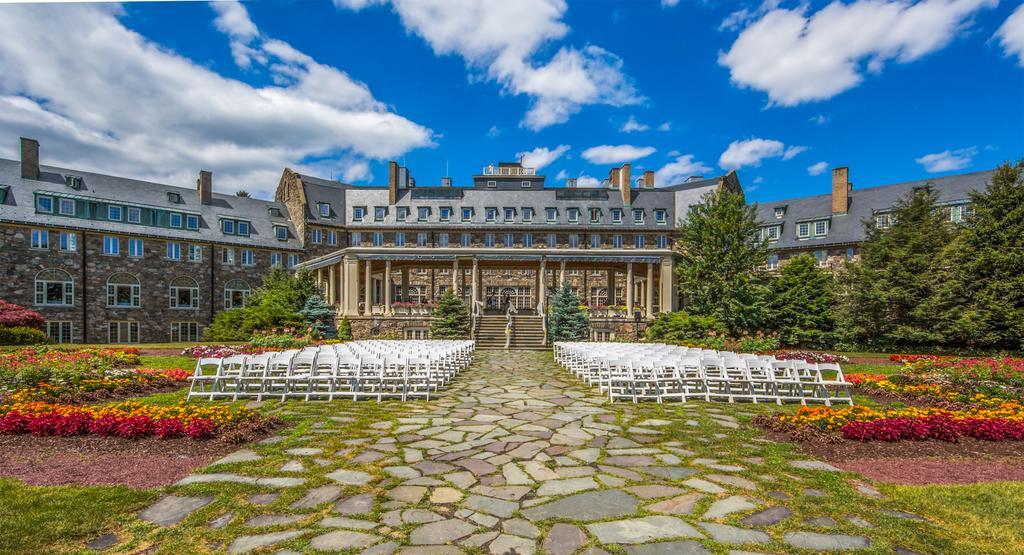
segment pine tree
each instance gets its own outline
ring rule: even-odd
[[[809,255],[802,255],[788,260],[783,264],[778,276],[769,284],[766,306],[768,327],[778,333],[783,345],[822,348],[830,346],[834,326],[833,305],[833,276],[817,266],[817,260]]]
[[[466,338],[469,334],[469,314],[465,303],[450,291],[446,291],[442,296],[437,307],[434,312],[430,332],[432,338],[451,339]]]
[[[767,264],[767,246],[759,237],[760,227],[756,214],[756,205],[747,205],[742,194],[720,188],[704,196],[703,201],[690,207],[687,217],[678,228],[676,272],[684,309],[692,315],[711,316],[725,324],[731,334],[737,336],[746,331],[759,330],[763,320],[763,278],[761,268]]]
[[[334,323],[336,312],[332,306],[327,304],[319,295],[312,295],[307,300],[303,308],[299,313],[304,319],[307,326],[315,329],[321,338],[328,339],[332,339],[336,337],[338,333]]]
[[[879,228],[872,219],[865,223],[867,238],[862,248],[860,260],[846,265],[839,275],[837,315],[841,330],[849,341],[885,348],[900,346],[926,346],[942,341],[936,327],[937,319],[935,312],[926,305],[935,293],[935,284],[930,275],[935,263],[954,236],[955,230],[936,208],[936,196],[931,190],[917,188],[898,202],[892,215],[894,221],[890,228]]]
[[[338,328],[338,340],[348,341],[353,339],[352,327],[350,322],[347,317],[343,319]]]
[[[962,225],[961,231],[936,260],[936,268],[932,274],[935,296],[924,306],[937,315],[938,322],[936,326],[946,343],[975,348],[1024,349],[1024,159],[1015,164],[1005,163],[999,167],[985,191],[972,192],[970,203],[972,212]]]
[[[566,282],[552,297],[548,322],[548,331],[551,341],[582,340],[588,339],[590,326],[588,315],[580,308],[581,301]]]

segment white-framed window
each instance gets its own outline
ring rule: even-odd
[[[569,208],[567,212],[568,220],[569,223],[579,223],[580,217],[580,210],[577,208]]]
[[[892,223],[892,218],[891,214],[887,213],[879,213],[874,216],[875,223],[876,227],[882,229],[886,229],[890,227]]]
[[[241,257],[241,264],[244,266],[255,266],[255,255],[253,249],[241,249],[240,253]]]
[[[323,240],[323,232],[318,228],[312,228],[310,235],[312,244],[321,244]]]
[[[173,241],[169,241],[166,245],[166,260],[181,260],[181,243]]]
[[[486,207],[485,210],[485,221],[488,223],[495,223],[497,219],[497,207]]]
[[[396,209],[396,221],[404,221],[408,218],[409,214],[409,207],[405,206],[397,206]]]
[[[37,273],[35,277],[35,304],[50,306],[72,306],[74,302],[74,285],[70,274],[63,270],[57,269],[46,269]]]
[[[510,207],[505,207],[503,211],[504,211],[504,215],[503,222],[514,222],[515,218],[515,209]]]
[[[645,248],[646,240],[645,236],[641,234],[634,235],[634,247],[638,249]]]
[[[656,240],[657,242],[657,248],[661,249],[665,249],[669,247],[669,239],[667,235],[658,235]]]
[[[354,206],[353,209],[353,221],[357,222],[361,222],[364,218],[366,213],[366,206]]]
[[[779,265],[779,256],[776,254],[769,254],[767,260],[767,268],[771,270],[777,269]]]
[[[785,206],[781,206],[779,207],[775,207],[774,210],[774,216],[776,219],[780,219],[784,217],[786,213],[786,208]]]
[[[288,254],[288,263],[287,267],[292,268],[300,263],[300,255],[296,254]]]
[[[351,232],[350,243],[351,246],[361,246],[362,242],[362,232]]]
[[[107,307],[132,308],[140,307],[141,287],[139,280],[135,276],[125,273],[119,273],[111,276],[107,281]]]
[[[428,222],[431,212],[430,207],[418,207],[417,213],[418,213],[417,221],[422,222]]]
[[[373,246],[378,247],[383,246],[384,242],[384,234],[381,232],[373,232]]]
[[[239,279],[234,279],[227,282],[224,287],[224,309],[231,309],[240,308],[244,306],[245,302],[251,294],[252,290],[248,283]]]
[[[221,226],[223,234],[233,235],[236,233],[235,228],[235,221],[233,220],[225,219],[221,221]]]
[[[579,248],[579,234],[569,234],[568,237],[568,244],[570,248]]]
[[[44,213],[53,213],[53,197],[45,196],[36,196],[36,211]]]
[[[108,324],[108,343],[139,343],[139,326],[137,321],[110,321]]]
[[[524,247],[533,247],[533,237],[532,233],[524,233],[522,236],[522,242]]]
[[[546,239],[546,246],[549,248],[555,248],[558,246],[557,235],[554,233],[548,233]]]
[[[182,276],[172,280],[169,289],[169,307],[176,309],[195,309],[199,307],[199,287],[197,282],[193,279],[186,276]]]
[[[806,238],[810,237],[811,224],[808,222],[799,222],[797,225],[797,238]]]
[[[77,251],[77,233],[73,232],[59,232],[59,249],[63,251],[72,252]]]
[[[235,262],[235,248],[221,248],[222,256],[222,264],[233,265]]]
[[[202,246],[193,244],[188,244],[188,262],[201,262],[203,258],[203,250]]]
[[[489,188],[494,188],[498,185],[497,184],[496,180],[489,180],[486,182],[486,186]]]
[[[199,227],[199,217],[196,215],[190,215],[192,214],[186,216],[186,225],[187,229],[193,230],[197,230]]]
[[[113,221],[122,221],[122,206],[110,205],[109,204],[107,212],[107,219]]]
[[[119,255],[119,250],[120,242],[118,237],[110,236],[103,236],[103,254],[110,256],[115,256]]]
[[[72,343],[73,339],[73,331],[72,322],[68,321],[47,321],[45,322],[47,336],[56,343]]]
[[[611,211],[611,219],[613,224],[622,224],[622,217],[623,211],[619,208],[612,208]]]
[[[472,244],[472,235],[469,233],[462,233],[460,237],[460,242],[461,246],[466,247],[470,247]]]
[[[394,242],[396,247],[402,247],[406,245],[406,234],[403,232],[396,232],[394,236]]]
[[[441,222],[450,222],[452,214],[452,207],[439,207],[439,218]]]
[[[374,221],[378,222],[382,222],[386,219],[387,211],[387,207],[382,206],[374,207]]]
[[[595,224],[600,223],[601,215],[602,213],[600,208],[592,207],[589,210],[590,219],[590,223]]]
[[[142,239],[128,239],[128,257],[138,258],[143,257],[144,253],[144,245]]]
[[[522,219],[523,223],[532,223],[534,215],[534,209],[531,207],[522,207]]]
[[[179,204],[182,202],[182,198],[180,194],[176,192],[172,192],[168,191],[166,195],[168,202]]]
[[[667,210],[659,208],[654,210],[655,219],[656,225],[663,225],[667,224]]]
[[[47,230],[41,230],[33,229],[30,234],[30,247],[33,249],[49,249],[49,235]]]
[[[827,250],[819,249],[814,252],[814,255],[817,261],[818,267],[823,267],[827,265],[827,260],[828,254]]]
[[[250,226],[249,222],[245,221],[237,221],[237,234],[241,236],[250,236]]]
[[[75,201],[71,199],[61,198],[59,202],[58,210],[61,215],[74,216],[76,212],[76,205]]]
[[[422,327],[417,327],[415,328],[404,328],[403,333],[404,339],[409,340],[422,340],[429,339],[429,329]]]
[[[283,266],[283,254],[279,252],[271,252],[271,266]]]
[[[443,232],[438,234],[437,239],[438,247],[445,248],[449,247],[449,234]]]
[[[427,232],[418,232],[417,235],[417,246],[422,247],[427,247]]]
[[[590,247],[594,249],[601,248],[602,244],[602,239],[600,234],[590,234]]]
[[[634,225],[635,224],[639,225],[644,223],[645,219],[645,213],[643,209],[636,208],[638,209],[632,209]]]
[[[822,220],[814,222],[814,236],[819,237],[826,236],[828,232],[829,224],[828,220]]]
[[[329,230],[331,231],[327,231],[327,244],[331,246],[337,245],[337,232],[333,230]]]
[[[522,182],[521,180],[521,188],[531,188],[531,181],[527,180],[523,180]]]
[[[280,241],[287,241],[288,237],[288,228],[284,226],[274,226],[275,237]]]
[[[127,217],[127,221],[130,223],[134,223],[136,224],[141,223],[141,209],[136,207],[129,207],[126,209]]]
[[[505,233],[503,240],[503,246],[508,247],[514,247],[515,244],[514,235],[513,233]]]
[[[547,223],[556,223],[558,218],[558,212],[557,208],[550,207],[545,209],[546,215],[546,219]]]
[[[318,203],[319,214],[321,218],[331,218],[331,207],[330,203],[321,202],[323,203]]]
[[[196,322],[171,322],[170,327],[170,342],[195,342],[199,340],[199,324]]]
[[[612,244],[613,248],[620,249],[622,248],[622,234],[613,234],[612,237]]]
[[[469,207],[465,207],[461,209],[462,218],[462,222],[471,222],[473,218],[473,208]]]
[[[495,247],[495,233],[486,233],[484,239],[484,247]]]

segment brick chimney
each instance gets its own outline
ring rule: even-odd
[[[39,142],[35,139],[20,137],[21,151],[21,178],[38,180],[40,172],[39,163]]]
[[[644,189],[652,189],[655,187],[654,170],[646,170],[643,174],[642,181],[642,185]]]
[[[399,167],[396,161],[389,161],[388,166],[389,205],[393,205],[396,203],[398,194],[398,169]]]
[[[201,170],[197,182],[197,189],[199,198],[202,204],[207,205],[212,204],[212,172],[205,170]]]
[[[624,163],[621,168],[620,173],[620,179],[618,184],[621,191],[624,204],[631,204],[632,197],[631,192],[632,179],[631,178],[631,167],[630,163]]]
[[[608,178],[608,187],[611,189],[619,189],[619,182],[620,168],[616,167],[610,170]]]
[[[832,169],[832,193],[831,197],[833,214],[843,214],[847,213],[850,202],[850,193],[852,185],[849,180],[849,171],[848,167],[840,167]]]

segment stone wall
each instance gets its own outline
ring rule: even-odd
[[[420,330],[429,329],[432,320],[429,316],[425,317],[395,316],[379,316],[369,317],[360,316],[356,317],[348,317],[353,333],[353,339],[404,339],[406,335],[406,329],[415,329]],[[340,317],[337,321],[340,325]]]

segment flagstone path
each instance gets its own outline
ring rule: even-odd
[[[819,461],[765,461],[771,443],[749,435],[737,443],[745,412],[704,403],[664,406],[612,405],[555,365],[548,353],[479,352],[473,365],[434,401],[403,404],[343,403],[281,403],[270,409],[302,424],[238,452],[181,481],[174,491],[140,514],[140,518],[159,527],[126,542],[174,551],[184,544],[227,553],[321,551],[372,554],[444,554],[453,553],[594,555],[611,552],[631,555],[772,552],[867,549],[892,552],[888,544],[871,539],[876,520],[919,519],[917,515],[882,514],[880,493]],[[807,516],[807,507],[836,493],[807,487],[825,482],[865,507],[842,520]]]

